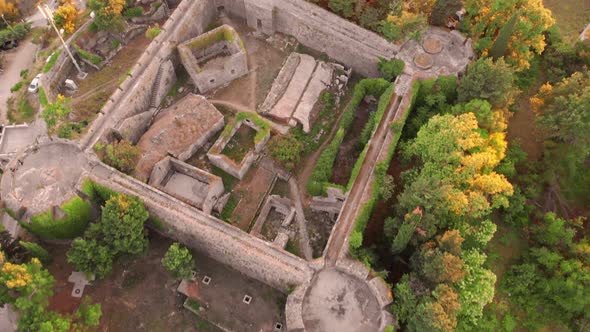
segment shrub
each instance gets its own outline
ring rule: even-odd
[[[107,187],[98,184],[94,182],[89,179],[85,179],[82,184],[82,191],[89,199],[93,203],[101,206],[105,204],[112,196],[116,194],[115,191]]]
[[[62,50],[60,49],[55,52],[50,56],[49,60],[44,66],[42,70],[43,73],[46,73],[50,71],[54,66],[57,60],[61,54]]]
[[[93,64],[98,66],[102,63],[103,59],[99,56],[86,51],[78,47],[75,47],[76,51],[81,58],[86,60]]]
[[[328,146],[320,155],[309,180],[307,188],[309,193],[314,196],[321,194],[322,183],[329,181],[332,175],[333,165],[338,153],[339,147],[344,137],[345,132],[343,128],[340,128],[333,139]],[[320,188],[320,192],[318,192],[318,188]]]
[[[58,129],[58,130],[57,134],[59,138],[70,139],[72,136],[72,128],[70,124],[68,123],[63,123]]]
[[[378,68],[380,73],[383,78],[389,81],[392,81],[403,72],[406,63],[402,60],[398,59],[387,60],[380,57],[379,59]]]
[[[301,154],[304,149],[304,144],[291,135],[285,136],[277,136],[270,141],[268,148],[272,157],[277,161],[284,167],[289,170],[293,170],[298,164],[300,160]]]
[[[10,88],[10,91],[13,93],[20,90],[24,84],[24,82],[22,81],[20,81],[14,85]]]
[[[142,15],[143,13],[143,8],[139,6],[135,7],[127,8],[122,15],[128,18],[134,17],[138,17]]]
[[[115,168],[124,173],[129,174],[133,171],[138,161],[141,152],[139,148],[133,145],[127,140],[122,139],[124,140],[114,142],[106,146],[105,153],[103,161],[107,164]]]
[[[178,243],[173,243],[169,248],[162,260],[163,267],[176,278],[187,279],[191,277],[191,273],[192,269],[194,263],[193,258],[189,250],[185,247],[181,247]]]
[[[31,217],[30,223],[21,223],[22,226],[43,239],[72,239],[83,234],[91,218],[91,209],[90,204],[79,197],[76,197],[61,206],[61,210],[65,213],[65,217],[60,219],[54,219],[51,210]]]
[[[48,251],[38,244],[33,242],[28,242],[20,240],[19,243],[23,248],[25,248],[30,255],[39,259],[43,264],[47,264],[51,263],[52,259],[52,258],[48,252]]]
[[[162,31],[158,24],[155,25],[147,29],[145,33],[145,36],[150,39],[155,39]]]

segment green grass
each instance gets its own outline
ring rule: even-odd
[[[200,310],[201,306],[198,302],[192,299],[187,299],[186,304],[192,309],[198,312]]]
[[[15,108],[9,110],[8,114],[8,118],[11,123],[21,123],[28,122],[32,121],[35,115],[35,110],[24,95],[21,95],[16,103]]]
[[[231,192],[234,186],[237,184],[238,180],[234,177],[221,169],[217,167],[213,167],[211,173],[222,178],[223,183],[225,192]]]
[[[285,250],[297,256],[301,256],[301,250],[300,250],[298,242],[295,241],[291,239],[289,239],[285,248]]]
[[[229,198],[221,213],[220,214],[220,219],[225,220],[223,221],[229,222],[230,219],[239,202],[239,200],[236,195],[237,194],[231,193]]]
[[[95,65],[100,65],[103,60],[100,56],[85,51],[77,47],[76,46],[76,50],[80,57],[86,60]]]
[[[61,54],[62,52],[62,50],[60,49],[52,54],[49,60],[44,66],[42,70],[43,73],[46,73],[50,71],[54,66],[57,60]]]

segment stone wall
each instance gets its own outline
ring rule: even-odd
[[[378,76],[377,57],[392,58],[397,52],[399,48],[378,35],[304,0],[216,0],[217,6],[224,6],[226,10],[232,14],[245,18],[249,26],[268,34],[279,32],[293,36],[306,46],[325,53],[332,58],[351,67],[356,71],[366,76]]]
[[[162,31],[149,45],[132,69],[129,76],[111,96],[89,129],[88,135],[83,138],[81,145],[86,149],[91,148],[100,138],[105,131],[114,127],[124,119],[132,115],[146,111],[149,106],[155,76],[161,63],[176,54],[176,47],[179,43],[202,34],[216,15],[215,5],[212,0],[185,0],[180,3],[162,27]]]
[[[204,213],[150,186],[123,174],[95,160],[93,168],[88,176],[91,180],[120,192],[141,197],[152,217],[160,219],[167,229],[163,232],[170,237],[200,251],[221,262],[228,265],[250,277],[254,278],[280,290],[286,291],[294,286],[310,281],[315,270],[306,261],[285,251],[281,250],[262,240],[252,236],[225,222]]]

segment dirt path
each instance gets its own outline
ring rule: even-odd
[[[24,40],[16,50],[8,52],[4,52],[6,65],[4,70],[0,76],[0,123],[7,124],[7,113],[8,111],[7,102],[11,95],[10,88],[16,84],[21,80],[20,73],[21,71],[29,68],[33,63],[35,55],[37,49],[37,45],[33,44],[30,38]],[[20,89],[27,89],[29,81]]]
[[[376,132],[370,142],[366,157],[358,176],[344,204],[345,205],[337,221],[325,252],[325,262],[327,266],[334,266],[342,251],[348,237],[354,226],[357,215],[361,207],[362,199],[363,195],[371,184],[371,179],[377,158],[384,147],[384,143],[389,129],[390,120],[394,118],[399,109],[401,98],[394,94],[391,103],[390,110],[385,118],[380,122]]]
[[[297,222],[299,226],[300,240],[300,247],[305,258],[308,261],[313,259],[313,252],[311,247],[309,238],[309,234],[307,230],[307,220],[306,222],[300,195],[300,191],[298,187],[297,182],[291,177],[288,182],[289,186],[290,193],[295,203],[296,212],[295,217]]]

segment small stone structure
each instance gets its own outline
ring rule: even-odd
[[[139,141],[137,145],[143,152],[134,172],[138,178],[147,180],[151,173],[154,165],[169,155],[183,161],[189,158],[206,142],[222,129],[224,124],[224,117],[217,109],[202,96],[189,94],[172,106],[162,111]]]
[[[224,186],[221,178],[171,157],[167,157],[155,165],[150,177],[149,184],[189,204],[198,208],[204,212],[210,214],[218,200],[224,192]]]
[[[260,113],[282,122],[288,123],[292,126],[295,126],[297,122],[301,123],[305,132],[309,133],[313,121],[317,114],[313,114],[314,107],[321,93],[333,84],[334,76],[334,68],[329,64],[322,61],[317,61],[312,57],[308,55],[296,53],[292,53],[288,58],[276,79],[274,81],[271,89],[264,102],[259,109]]]
[[[94,277],[90,278],[90,281],[83,272],[73,271],[69,277],[68,278],[68,282],[73,283],[74,283],[73,289],[71,295],[72,297],[81,298],[82,298],[84,290],[87,285],[91,285],[91,281],[93,281]]]
[[[208,158],[213,165],[223,170],[227,173],[241,180],[248,171],[270,138],[270,129],[268,132],[259,142],[255,142],[254,150],[249,151],[239,163],[235,161],[223,154],[225,148],[232,138],[240,128],[243,125],[247,126],[258,132],[262,131],[263,128],[258,127],[251,119],[247,118],[237,122],[231,130],[223,133],[211,148],[207,154]]]
[[[204,93],[211,90],[224,85],[239,77],[248,73],[248,67],[246,50],[237,32],[231,27],[227,25],[222,26],[187,41],[178,46],[181,61],[194,83],[200,93]]]
[[[272,243],[284,249],[289,239],[288,233],[286,229],[292,222],[295,216],[296,211],[291,200],[277,195],[269,195],[261,209],[258,217],[250,233],[255,236],[262,237],[261,234],[263,228],[272,210],[277,212],[282,215],[283,218],[280,224],[280,227],[275,238]]]
[[[342,209],[346,196],[341,189],[331,187],[327,189],[327,197],[319,196],[313,198],[310,206],[312,210],[316,211],[325,212],[329,214],[332,219],[336,219],[336,218]]]

